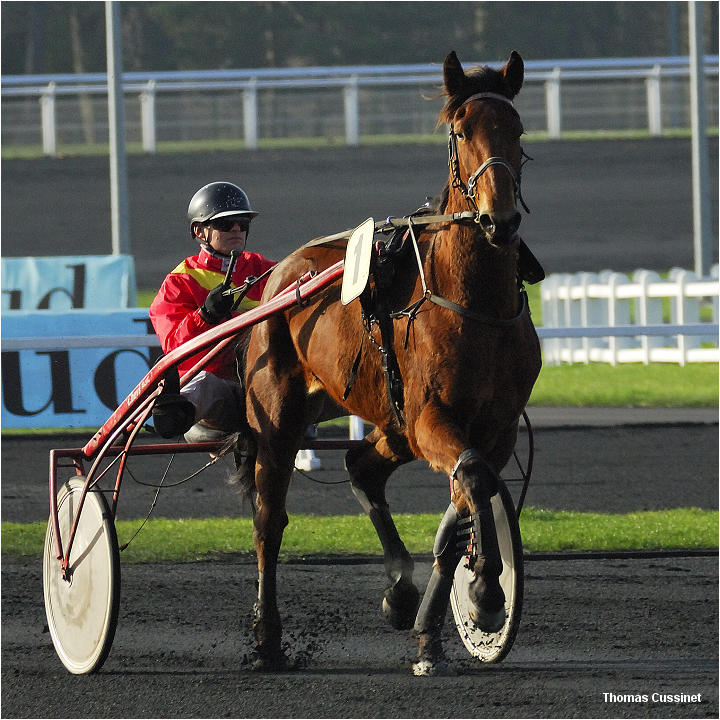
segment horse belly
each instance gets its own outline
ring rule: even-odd
[[[345,306],[335,303],[327,305],[320,313],[311,307],[293,316],[290,321],[290,327],[297,354],[305,374],[308,395],[326,395],[331,402],[333,416],[337,417],[343,414],[357,415],[373,424],[382,425],[388,416],[382,400],[382,393],[377,390],[385,387],[379,360],[368,352],[369,342],[363,336],[364,332],[359,311],[353,305]],[[355,374],[352,369],[362,343],[363,356]],[[352,386],[344,399],[349,384],[354,377]],[[312,332],[307,332],[308,324],[312,324]]]

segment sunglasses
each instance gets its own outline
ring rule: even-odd
[[[226,216],[209,221],[208,225],[209,225],[216,230],[223,232],[229,232],[233,228],[235,224],[239,224],[241,231],[248,231],[249,229],[250,223],[248,219],[242,216]]]

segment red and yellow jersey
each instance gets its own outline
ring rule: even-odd
[[[162,345],[163,352],[167,354],[182,344],[213,327],[202,318],[199,311],[210,291],[223,281],[230,259],[214,255],[202,248],[198,255],[187,258],[167,275],[150,307],[149,316]],[[231,287],[238,287],[250,276],[259,276],[277,263],[255,253],[243,252],[238,259],[233,273]],[[234,348],[230,346],[213,359],[204,369],[221,377],[236,379]],[[250,289],[233,315],[237,315],[259,305],[267,278],[263,278]],[[192,357],[179,364],[179,371],[181,375],[196,363],[201,355]]]

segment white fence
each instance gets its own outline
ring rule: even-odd
[[[438,103],[421,102],[423,96],[436,94],[442,80],[439,64],[186,72],[124,73],[127,141],[141,142],[144,152],[155,153],[159,141],[243,140],[246,148],[257,148],[260,138],[322,137],[358,146],[363,135],[402,134],[429,134],[434,132]],[[668,128],[689,128],[689,59],[685,57],[650,58],[540,61],[526,61],[525,88],[516,102],[528,132],[545,132],[555,139],[572,130],[644,130],[659,136]],[[56,155],[60,144],[88,144],[107,141],[107,83],[105,74],[2,76],[2,145],[41,145],[45,154]],[[705,75],[708,81],[708,125],[717,125],[718,56],[705,56]]]
[[[604,362],[609,364],[665,362],[683,365],[692,362],[718,362],[720,358],[718,346],[718,298],[720,294],[717,264],[711,269],[711,278],[699,278],[692,272],[677,268],[670,271],[668,279],[662,280],[656,272],[638,269],[631,277],[615,272],[560,274],[549,275],[541,287],[541,296],[543,327],[538,332],[542,340],[544,364]]]

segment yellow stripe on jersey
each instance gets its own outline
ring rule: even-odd
[[[172,272],[172,274],[184,274],[190,276],[204,288],[210,290],[224,280],[224,273],[207,269],[189,268],[183,260]]]
[[[192,268],[188,268],[184,260],[173,270],[171,274],[185,274],[191,277],[205,289],[209,291],[215,287],[224,280],[224,273],[206,269]],[[259,305],[260,301],[250,299],[245,296],[235,312],[243,312],[251,309]],[[237,287],[233,282],[230,287]]]

